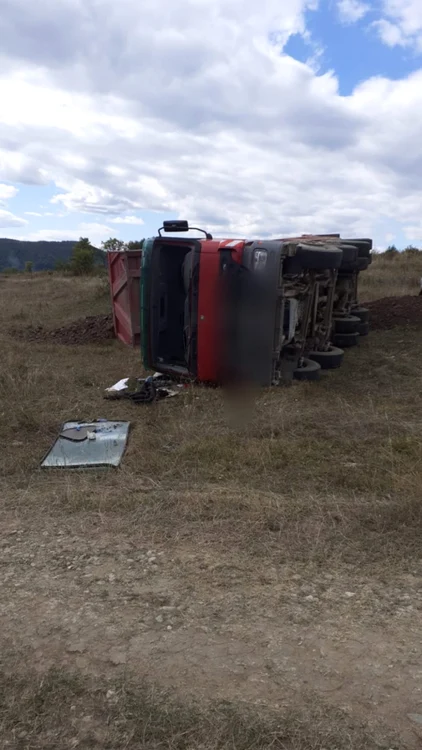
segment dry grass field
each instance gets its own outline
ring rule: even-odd
[[[1,359],[0,364],[0,555],[1,568],[0,747],[16,750],[104,749],[109,750],[251,750],[255,748],[285,750],[415,750],[422,741],[422,459],[422,326],[374,332],[357,350],[348,352],[343,369],[325,374],[319,383],[261,392],[243,425],[232,419],[221,391],[190,387],[180,397],[148,406],[103,400],[104,389],[123,376],[140,374],[140,355],[116,341],[76,346],[24,341],[13,332],[31,324],[54,328],[84,316],[108,312],[110,303],[104,280],[30,274],[0,278]],[[132,425],[128,447],[120,469],[100,472],[42,471],[38,466],[65,419],[126,418]],[[395,294],[417,294],[422,265],[419,258],[386,259],[377,258],[365,277],[361,297],[365,301]]]
[[[420,280],[422,276],[422,253],[418,255],[403,253],[389,258],[388,254],[374,255],[372,264],[362,276],[361,293],[362,299],[368,301],[385,297],[417,294],[420,289]]]

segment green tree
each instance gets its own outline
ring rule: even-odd
[[[133,250],[142,249],[144,244],[144,239],[143,239],[139,241],[129,241],[127,244],[127,249],[129,250]]]
[[[109,238],[108,240],[102,243],[102,249],[106,252],[119,252],[125,249],[125,242],[116,238]]]
[[[32,273],[33,269],[33,262],[29,260],[25,262],[25,267],[24,269],[26,273]]]
[[[74,245],[70,262],[70,269],[74,275],[87,275],[93,272],[95,265],[95,249],[91,244],[88,238],[83,238],[81,237],[78,242]]]
[[[398,250],[395,245],[391,245],[386,249],[385,254],[385,256],[391,258],[397,255],[399,251]]]
[[[410,245],[404,249],[404,253],[408,254],[409,255],[419,255],[420,251],[417,247]]]

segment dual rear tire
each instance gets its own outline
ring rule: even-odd
[[[326,351],[319,351],[311,352],[308,358],[303,358],[301,366],[295,369],[293,375],[294,379],[301,381],[315,381],[319,379],[321,370],[337,369],[341,366],[344,356],[344,351],[334,346],[330,346]]]
[[[344,333],[334,334],[333,338],[333,342],[335,346],[341,347],[344,349],[353,347],[358,345],[360,335],[358,331],[351,333]]]
[[[309,358],[302,358],[302,364],[293,371],[293,379],[300,381],[315,381],[319,380],[321,368],[321,366],[318,362],[314,361]]]
[[[353,346],[357,343],[355,335],[364,336],[368,335],[370,328],[369,322],[370,316],[370,311],[366,308],[354,308],[351,315],[335,317],[333,320],[334,324],[334,344],[342,348]]]
[[[325,370],[336,369],[340,367],[344,358],[344,350],[358,345],[360,336],[366,336],[369,332],[369,325],[370,311],[365,308],[355,308],[350,315],[334,318],[334,327],[333,344],[329,346],[326,351],[319,351],[311,352],[308,358],[304,358],[300,367],[296,368],[293,373],[294,379],[301,381],[316,381],[319,379],[321,370]]]

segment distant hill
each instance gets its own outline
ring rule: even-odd
[[[54,269],[57,261],[67,262],[70,258],[74,246],[77,240],[73,241],[23,241],[4,238],[0,238],[0,271],[7,269],[14,268],[19,271],[23,271],[27,261],[32,261],[34,271],[38,271]],[[106,259],[105,253],[101,249],[96,249],[98,263],[105,263]]]

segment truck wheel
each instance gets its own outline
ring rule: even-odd
[[[345,272],[352,272],[356,270],[358,262],[358,249],[356,246],[349,244],[343,244],[343,243],[339,246],[343,253],[341,266],[340,267],[340,271]]]
[[[357,260],[357,266],[356,266],[358,271],[362,271],[366,270],[369,266],[370,264],[370,260],[369,258],[365,258],[359,257]]]
[[[351,314],[354,316],[358,317],[360,319],[361,323],[369,323],[370,317],[370,310],[367,308],[362,307],[359,307],[352,309]]]
[[[359,335],[358,331],[353,333],[349,333],[335,334],[333,340],[334,345],[343,348],[343,349],[352,347],[358,345],[359,341]]]
[[[368,239],[360,239],[352,240],[346,239],[348,240],[342,240],[342,244],[350,244],[356,246],[358,250],[359,257],[370,258],[373,245],[372,240]]]
[[[359,326],[361,322],[360,318],[353,315],[349,315],[344,317],[335,317],[333,320],[334,326],[334,330],[336,334],[346,334],[353,333],[357,332]]]
[[[283,270],[285,274],[292,275],[296,275],[304,270],[330,270],[340,268],[342,260],[342,250],[335,246],[331,246],[299,244],[296,249],[296,255],[285,258]]]
[[[330,345],[327,351],[314,351],[309,354],[309,358],[319,364],[323,370],[334,369],[339,368],[343,361],[344,355],[344,351],[341,349]]]
[[[294,379],[304,381],[315,381],[319,379],[320,375],[321,367],[319,363],[310,359],[303,358],[301,367],[298,367],[294,370],[293,375]]]
[[[369,334],[370,330],[370,326],[369,322],[364,322],[359,325],[358,330],[360,336],[366,336]]]

